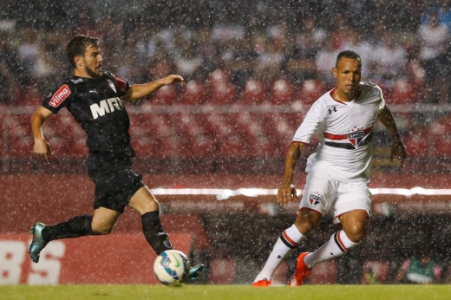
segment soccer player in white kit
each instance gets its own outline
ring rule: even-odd
[[[373,84],[360,81],[362,64],[359,54],[348,49],[338,54],[333,72],[337,86],[319,98],[311,107],[302,123],[297,130],[287,153],[282,184],[278,191],[277,200],[282,206],[296,199],[296,192],[293,182],[293,172],[304,146],[309,143],[315,133],[321,141],[318,150],[308,158],[306,170],[308,174],[297,218],[292,226],[281,233],[265,265],[253,282],[253,286],[271,286],[271,278],[275,270],[292,249],[296,248],[309,231],[319,225],[322,216],[329,212],[333,213],[334,223],[342,223],[342,229],[332,235],[328,242],[313,252],[304,252],[299,255],[294,278],[289,283],[293,286],[300,286],[317,264],[343,255],[358,245],[366,234],[371,213],[371,194],[368,188],[371,170],[373,129],[378,118],[392,136],[391,159],[396,158],[400,160],[401,168],[406,155],[406,150],[391,113],[386,105],[380,88]]]

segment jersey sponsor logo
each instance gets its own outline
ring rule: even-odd
[[[321,203],[322,199],[322,198],[319,194],[315,193],[311,194],[310,193],[309,200],[310,204],[315,205],[316,205],[320,203]]]
[[[364,131],[362,130],[354,132],[348,134],[347,137],[350,143],[356,148],[358,148],[359,145],[362,141],[365,135]]]
[[[330,115],[331,114],[333,113],[331,112],[337,112],[337,110],[335,106],[332,108],[328,109]]]
[[[123,105],[121,100],[117,97],[113,98],[111,98],[104,100],[102,100],[98,103],[90,105],[90,108],[92,113],[93,119],[97,119],[99,116],[103,116],[107,113],[111,113],[115,111],[116,110],[121,110],[123,109]]]
[[[71,92],[68,86],[66,84],[62,86],[54,93],[54,94],[49,103],[49,105],[55,108],[57,108],[71,93]]]

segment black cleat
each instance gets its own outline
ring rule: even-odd
[[[187,279],[192,280],[196,279],[204,270],[204,266],[202,263],[191,268],[188,275]]]
[[[38,263],[40,257],[40,253],[42,250],[47,244],[47,242],[43,239],[42,235],[42,231],[46,226],[45,224],[37,222],[31,229],[30,232],[33,236],[33,238],[32,242],[29,247],[29,254],[33,262]]]

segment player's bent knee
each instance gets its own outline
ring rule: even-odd
[[[156,198],[150,192],[146,187],[143,187],[135,193],[135,194],[132,198],[129,203],[129,206],[140,213],[141,214],[148,213],[146,212],[158,211],[159,209],[159,204]]]
[[[146,212],[158,211],[159,209],[159,203],[153,198],[144,198],[138,200],[133,203],[130,204],[130,206],[141,214],[148,213]]]
[[[355,225],[347,226],[344,230],[349,239],[353,242],[356,243],[360,242],[365,236],[366,235],[366,231],[363,227],[356,224]]]
[[[112,226],[109,224],[91,224],[91,228],[93,236],[94,235],[105,235],[110,234],[113,229],[114,223]]]
[[[98,235],[106,235],[111,233],[112,231],[112,227],[99,227],[93,226],[92,229],[93,234]]]
[[[312,214],[307,211],[301,211],[294,223],[297,228],[302,234],[306,234],[312,229],[318,226],[320,222],[321,218],[321,215],[317,214]]]

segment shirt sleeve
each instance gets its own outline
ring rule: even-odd
[[[380,112],[385,106],[385,101],[382,90],[381,89],[379,86],[376,86],[380,94],[380,102],[378,108],[378,112]]]
[[[293,138],[292,142],[300,142],[310,144],[313,136],[318,130],[324,122],[324,115],[323,110],[324,112],[323,105],[317,100],[311,107],[307,113],[303,121],[296,131]]]
[[[42,106],[48,109],[53,113],[56,114],[62,108],[67,106],[71,99],[73,93],[69,85],[67,84],[63,84],[57,89],[43,100]]]
[[[117,92],[120,95],[118,96],[122,96],[128,92],[129,88],[130,87],[128,82],[120,78],[113,74],[111,74],[112,78],[113,78],[115,87]]]

